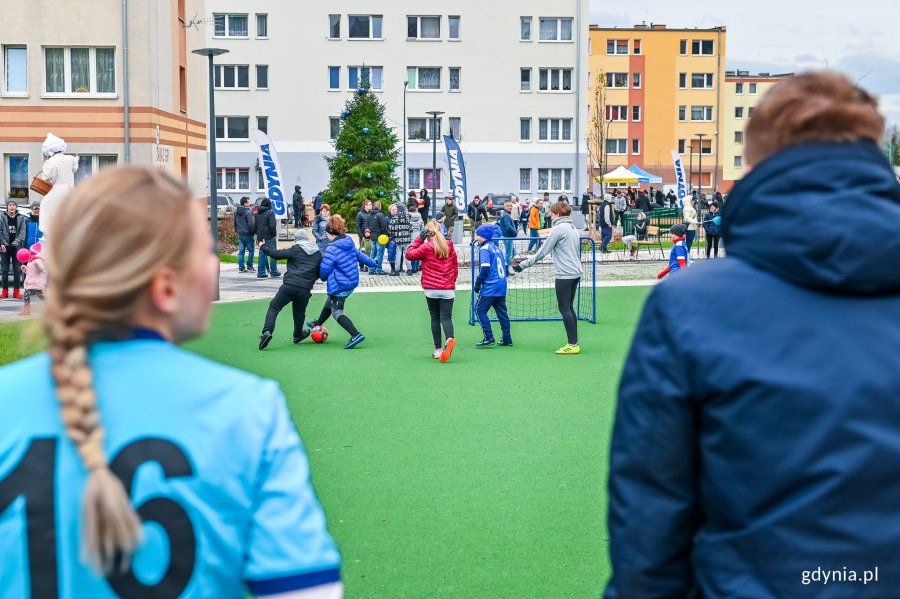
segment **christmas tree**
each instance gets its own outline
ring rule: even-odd
[[[330,183],[324,194],[325,201],[332,207],[332,214],[341,214],[352,229],[356,214],[365,200],[384,203],[402,199],[402,194],[399,183],[395,175],[399,154],[397,137],[385,122],[384,107],[374,93],[370,93],[368,81],[364,83],[347,102],[341,116],[340,128],[334,143],[336,155],[325,158],[330,172]]]

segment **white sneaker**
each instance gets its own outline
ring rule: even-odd
[[[435,349],[433,353],[433,358],[436,359],[440,359],[442,354],[442,349]]]

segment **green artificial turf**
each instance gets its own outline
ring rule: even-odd
[[[433,359],[427,309],[422,293],[359,293],[348,300],[346,312],[368,338],[358,349],[342,350],[348,335],[332,321],[325,325],[332,335],[324,345],[292,344],[290,310],[282,312],[273,342],[262,353],[256,346],[267,302],[249,302],[217,306],[209,334],[189,347],[211,358],[278,380],[309,452],[315,486],[344,559],[343,574],[348,598],[453,597],[467,598],[598,597],[609,575],[606,511],[607,458],[616,387],[633,330],[649,288],[606,288],[598,290],[599,324],[580,323],[581,356],[556,356],[552,352],[566,341],[561,322],[513,323],[514,348],[473,349],[481,330],[467,324],[468,297],[459,293],[454,315],[459,346],[446,365]],[[324,296],[313,296],[308,315],[318,314]]]

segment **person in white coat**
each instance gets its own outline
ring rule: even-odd
[[[75,187],[75,174],[78,168],[79,161],[78,157],[65,154],[67,147],[66,141],[49,132],[41,148],[45,159],[42,170],[42,177],[54,186],[41,202],[41,217],[39,226],[45,237],[49,234],[51,223],[55,209],[60,201]]]

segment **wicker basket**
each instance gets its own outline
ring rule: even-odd
[[[31,190],[41,195],[45,196],[49,193],[53,186],[54,185],[39,176],[40,175],[35,175],[32,180],[30,187]]]

